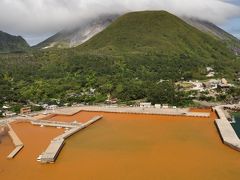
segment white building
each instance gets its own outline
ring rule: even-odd
[[[12,117],[16,115],[16,113],[11,111],[5,111],[3,114],[3,116],[8,117]]]
[[[155,104],[155,108],[159,108],[158,109],[162,108],[161,104]]]
[[[161,107],[164,109],[168,109],[169,107],[169,105],[167,104],[165,104]]]
[[[147,102],[145,103],[140,103],[140,107],[143,108],[151,108],[152,107],[151,103]]]

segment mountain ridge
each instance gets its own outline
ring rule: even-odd
[[[68,30],[64,30],[58,33],[44,41],[35,46],[36,48],[40,48],[44,49],[49,48],[68,48],[75,47],[82,44],[88,40],[95,35],[101,32],[117,19],[117,18],[121,16],[116,14],[111,14],[109,15],[103,15],[98,18],[90,20],[82,26],[77,27],[73,29]],[[183,17],[178,17],[180,18],[190,25],[194,27],[203,32],[213,36],[216,38],[220,39],[223,43],[226,43],[229,48],[237,55],[240,55],[240,40],[233,36],[214,24],[213,23],[195,18]],[[86,38],[82,35],[87,31],[94,31],[94,33]],[[74,44],[70,42],[75,40]],[[102,28],[97,28],[100,27]]]
[[[6,53],[20,51],[24,51],[30,48],[29,44],[26,41],[22,36],[17,36],[11,35],[5,32],[1,31],[0,32],[0,53]]]

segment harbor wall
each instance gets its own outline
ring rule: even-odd
[[[235,150],[240,151],[240,140],[232,126],[225,115],[225,113],[223,111],[224,106],[217,106],[219,107],[215,107],[216,112],[219,118],[215,120],[215,124],[217,128],[221,138],[224,144],[230,147]]]

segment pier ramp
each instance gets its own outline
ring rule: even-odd
[[[219,106],[215,108],[217,114],[219,118],[220,119],[216,119],[215,122],[216,125],[220,134],[222,140],[224,144],[229,146],[234,149],[238,151],[240,151],[240,140],[232,126],[226,117],[222,106]]]
[[[71,136],[83,129],[89,126],[99,120],[102,119],[102,116],[96,116],[87,122],[79,125],[76,124],[75,127],[74,127],[68,131],[67,131],[63,134],[53,139],[46,150],[38,158],[41,163],[54,163],[56,160],[64,144],[64,141]],[[41,124],[37,124],[35,125],[39,125]]]
[[[9,131],[8,132],[9,135],[12,140],[14,145],[15,145],[15,149],[6,157],[9,159],[11,159],[15,157],[20,151],[24,146],[22,142],[12,128],[10,124],[8,124]]]

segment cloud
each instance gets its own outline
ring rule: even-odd
[[[12,33],[26,35],[42,35],[56,32],[68,26],[82,23],[87,19],[95,17],[103,13],[122,13],[130,11],[151,10],[166,10],[174,14],[182,16],[188,16],[195,17],[217,23],[223,23],[228,19],[240,15],[240,5],[237,4],[230,0],[0,0],[0,29]]]

